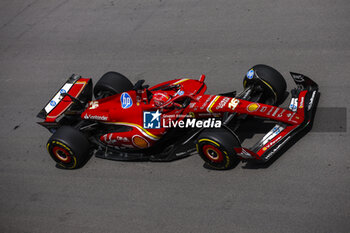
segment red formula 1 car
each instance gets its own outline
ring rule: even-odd
[[[290,73],[297,86],[292,90],[290,105],[286,108],[277,107],[287,99],[286,83],[282,75],[271,67],[264,65],[257,65],[249,69],[243,80],[244,90],[238,94],[234,92],[215,95],[207,95],[204,74],[198,80],[188,79],[177,79],[158,84],[149,88],[142,79],[134,85],[124,76],[116,72],[107,72],[93,87],[92,80],[75,75],[70,77],[37,116],[45,120],[39,123],[53,133],[47,144],[47,150],[59,167],[71,169],[83,166],[93,153],[100,158],[116,160],[136,160],[169,161],[185,157],[197,149],[207,168],[226,169],[234,167],[240,159],[265,162],[275,155],[282,152],[311,129],[319,97],[318,84],[302,74]],[[258,133],[266,134],[253,145],[248,148],[242,145],[243,141]]]

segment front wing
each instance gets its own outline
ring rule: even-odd
[[[243,150],[244,153],[240,152],[240,155],[247,158],[252,157],[261,162],[266,162],[275,155],[287,149],[308,132],[311,130],[320,95],[317,84],[309,78],[301,74],[293,73],[291,71],[291,75],[297,85],[296,89],[292,90],[292,97],[289,110],[300,116],[304,120],[299,124],[287,124],[282,122],[277,124],[257,143],[250,149]]]

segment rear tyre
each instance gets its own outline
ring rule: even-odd
[[[230,132],[227,129],[221,128],[217,129],[207,129],[202,132],[198,137],[196,147],[197,145],[197,150],[200,156],[205,162],[204,167],[219,170],[224,170],[231,169],[237,165],[239,161],[239,159],[234,149],[236,147],[240,147],[240,144],[237,138]]]
[[[49,139],[47,145],[47,149],[50,155],[60,168],[69,169],[73,169],[78,168],[85,164],[89,157],[89,148],[90,144],[88,140],[85,135],[78,130],[72,127],[68,126],[63,126],[56,131]]]
[[[287,86],[286,82],[283,76],[275,69],[269,66],[260,64],[252,67],[247,73],[244,78],[243,83],[244,89],[254,84],[261,87],[263,91],[263,95],[261,99],[261,103],[266,103],[278,106],[284,101],[287,96],[286,90]]]
[[[119,73],[115,72],[106,72],[100,79],[96,84],[94,88],[94,93],[95,99],[99,99],[107,97],[113,95],[131,90],[133,87],[133,85],[130,80],[123,75]]]

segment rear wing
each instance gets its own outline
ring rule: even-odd
[[[81,78],[79,75],[73,74],[55,94],[49,101],[45,106],[37,115],[37,117],[46,120],[43,122],[38,123],[44,126],[57,123],[57,118],[63,114],[68,112],[75,113],[79,112],[86,103],[92,99],[92,79]]]
[[[292,96],[291,101],[288,109],[292,111],[296,114],[304,115],[304,119],[301,124],[291,125],[280,123],[276,124],[262,139],[249,150],[253,154],[256,159],[265,162],[280,151],[288,149],[293,144],[308,132],[311,130],[320,94],[318,90],[318,85],[312,80],[304,75],[291,72],[292,77],[297,86],[297,88],[291,91]]]

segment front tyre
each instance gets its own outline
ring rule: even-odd
[[[67,126],[63,126],[56,131],[49,139],[47,145],[47,149],[50,155],[60,168],[69,169],[75,169],[83,166],[89,157],[89,148],[90,144],[88,140],[83,133],[76,129],[72,127]]]
[[[230,132],[227,129],[221,128],[217,129],[207,129],[202,132],[198,137],[196,146],[198,152],[200,156],[205,162],[205,167],[218,170],[224,170],[231,169],[236,166],[239,161],[239,159],[234,149],[236,147],[240,147],[240,144],[237,138]]]
[[[243,83],[244,88],[254,85],[255,87],[260,86],[263,92],[262,98],[259,102],[273,105],[278,106],[284,101],[288,94],[286,91],[287,85],[285,80],[281,73],[275,69],[266,65],[260,64],[252,67],[247,73],[244,78]]]

